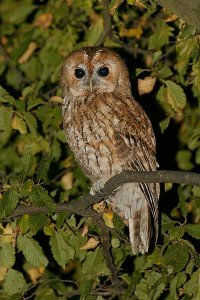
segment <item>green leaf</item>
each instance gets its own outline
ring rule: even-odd
[[[162,232],[164,235],[166,231],[171,229],[172,228],[176,225],[176,221],[174,221],[167,216],[167,215],[163,213],[162,216]]]
[[[119,7],[123,0],[111,0],[109,6],[110,13],[113,15],[114,14],[116,9]]]
[[[191,37],[189,36],[193,36],[196,32],[196,28],[194,26],[187,24],[185,24],[181,30],[179,36],[180,39],[187,39]]]
[[[188,262],[189,258],[189,255],[187,247],[180,242],[177,242],[177,243],[170,245],[167,249],[164,255],[165,264],[168,265],[170,265],[174,267],[174,272],[178,272],[182,271]]]
[[[23,234],[27,233],[30,228],[29,222],[30,216],[31,215],[25,214],[24,214],[20,219],[18,224],[20,228],[20,232]]]
[[[63,61],[63,57],[55,50],[51,48],[45,47],[44,47],[40,50],[39,55],[39,57],[42,64],[42,72],[40,75],[40,79],[44,81],[46,81],[55,71],[55,70],[59,64]]]
[[[18,130],[21,134],[25,134],[27,131],[26,123],[24,122],[22,118],[21,119],[18,115],[14,115],[12,122],[12,128]]]
[[[178,151],[178,152],[176,156],[176,158],[178,165],[179,169],[186,171],[189,171],[193,169],[194,165],[191,160],[192,160],[192,155],[191,151],[187,150],[182,150]]]
[[[77,257],[81,262],[84,259],[87,253],[86,251],[80,249],[81,246],[86,243],[87,239],[87,237],[83,237],[80,235],[70,235],[69,239],[69,243],[73,248],[75,251],[75,257]]]
[[[19,187],[19,193],[21,198],[27,197],[30,193],[32,189],[33,183],[34,182],[30,179],[27,179],[23,184],[23,185]]]
[[[168,117],[163,120],[159,122],[160,130],[161,128],[161,133],[165,133],[164,132],[168,127],[171,119],[172,118]]]
[[[29,223],[29,225],[33,235],[35,235],[40,229],[46,225],[47,225],[48,221],[48,217],[45,214],[41,213],[37,213],[39,214],[34,214],[30,216]]]
[[[26,282],[23,275],[19,272],[13,269],[11,269],[7,272],[3,286],[4,289],[7,294],[10,295],[19,294],[25,291],[26,286]]]
[[[34,81],[40,78],[40,75],[42,71],[41,63],[39,59],[35,57],[31,57],[31,59],[27,62],[23,64],[20,65],[20,70],[24,72],[26,76],[26,78],[32,81]]]
[[[30,1],[26,0],[23,2],[23,6],[16,5],[18,4],[16,2],[15,7],[15,8],[16,9],[12,10],[12,14],[10,13],[8,20],[10,23],[19,24],[23,22],[26,18],[37,6],[30,3]]]
[[[34,115],[30,112],[24,112],[23,115],[23,117],[29,129],[32,134],[36,135],[37,129],[37,121]]]
[[[102,251],[102,249],[98,247],[92,252],[88,252],[88,253],[85,260],[84,259],[82,271],[85,274],[87,274],[87,278],[90,279],[91,279],[98,275],[105,275],[110,273],[110,271],[109,271],[105,260]]]
[[[172,81],[168,80],[166,80],[165,83],[167,87],[167,99],[166,99],[169,104],[170,104],[174,111],[178,111],[186,106],[187,100],[186,101],[186,96],[181,86],[177,84]]]
[[[0,87],[0,102],[3,103],[9,103],[13,105],[15,104],[15,99],[10,95],[9,94],[1,85]]]
[[[54,235],[55,227],[52,225],[47,225],[49,226],[44,226],[43,229],[44,234],[48,236],[53,236]]]
[[[173,76],[173,73],[169,67],[165,65],[158,71],[158,76],[162,79],[164,79],[171,76],[172,74]]]
[[[200,239],[200,225],[198,224],[187,224],[184,226],[185,230],[189,233],[188,234],[197,239]]]
[[[48,130],[49,130],[49,126],[53,127],[57,130],[60,130],[60,126],[62,122],[61,108],[60,107],[56,107],[52,108],[49,104],[46,104],[39,107],[38,108],[36,112],[37,119],[38,118],[42,123],[45,131]]]
[[[152,64],[154,64],[159,61],[162,56],[162,51],[158,50],[159,51],[155,51],[153,54],[152,60]]]
[[[26,108],[26,104],[24,100],[22,99],[18,99],[20,100],[15,101],[15,106],[17,110],[19,113],[20,116],[22,114],[20,113],[24,113]]]
[[[36,267],[40,267],[42,266],[46,267],[48,263],[48,261],[45,255],[44,254],[42,249],[38,242],[34,240],[34,239],[27,236],[22,236],[24,235],[19,234],[17,240],[17,246],[19,251],[23,251],[22,252],[28,262],[32,265]]]
[[[183,75],[184,74],[186,73],[188,68],[191,55],[197,45],[196,41],[194,38],[190,38],[179,42],[176,46],[177,54],[177,62],[176,66],[175,66],[178,72]]]
[[[10,268],[14,265],[15,261],[15,250],[13,246],[9,243],[6,243],[2,241],[0,251],[0,266],[3,266],[9,269]]]
[[[83,300],[87,299],[86,296],[89,295],[92,289],[94,282],[94,280],[92,279],[88,280],[85,280],[81,282],[80,289],[81,295],[80,299]]]
[[[12,130],[12,119],[13,113],[12,109],[5,107],[0,107],[0,140],[2,145],[6,144],[11,134]]]
[[[114,238],[111,240],[111,244],[113,248],[118,248],[120,245],[120,240],[118,238]]]
[[[54,235],[51,237],[50,242],[51,250],[54,258],[57,262],[58,264],[64,268],[67,263],[72,259],[74,258],[75,251],[69,244],[66,237],[65,237],[63,232],[59,230],[57,231],[55,231]]]
[[[22,81],[22,75],[20,71],[16,68],[17,69],[9,68],[6,75],[6,80],[10,86],[14,88],[14,89],[18,89]],[[15,105],[17,104],[16,102]]]
[[[193,187],[192,191],[194,196],[196,197],[200,197],[200,186],[193,186]]]
[[[199,149],[200,147],[200,130],[199,128],[195,128],[193,131],[193,134],[190,136],[188,144],[188,148],[191,150]]]
[[[197,149],[196,153],[195,154],[195,163],[198,165],[200,165],[200,149]]]
[[[185,272],[187,274],[191,275],[193,271],[195,263],[194,265],[194,258],[192,257],[187,265]]]
[[[171,240],[178,239],[179,239],[184,235],[185,231],[183,226],[179,225],[180,226],[175,226],[171,227],[169,231],[170,237]]]
[[[170,284],[170,293],[172,296],[174,300],[178,300],[179,299],[179,295],[177,294],[178,290],[178,288],[179,288],[185,283],[187,278],[185,274],[183,273],[178,273],[172,280]]]
[[[94,46],[97,41],[103,30],[103,23],[101,19],[97,22],[97,23],[91,26],[89,30],[86,39],[87,37],[87,42],[90,46]]]
[[[126,298],[124,299],[132,299],[130,298],[133,293],[134,293],[136,286],[140,281],[142,276],[140,272],[140,271],[135,270],[132,275],[131,281],[129,283],[128,289],[126,291],[125,296]]]
[[[186,200],[190,197],[191,193],[191,188],[188,186],[179,186],[178,190],[179,200],[178,207],[180,208],[182,216],[183,216],[185,219],[188,213],[188,202]]]
[[[197,270],[197,271],[192,274],[190,280],[188,281],[184,284],[184,288],[186,293],[191,296],[193,295],[193,299],[199,299],[194,297],[199,292],[200,288],[200,269]]]
[[[11,187],[10,189],[5,192],[0,200],[0,216],[3,217],[10,215],[13,212],[17,205],[19,201],[19,193],[17,188],[15,187]]]
[[[56,205],[53,200],[48,194],[46,190],[41,186],[34,186],[33,185],[32,190],[29,196],[30,200],[32,203],[32,204],[37,206],[38,207],[44,207],[48,208],[50,212],[54,212],[56,207]]]
[[[169,42],[169,37],[173,35],[172,32],[174,29],[170,26],[168,26],[166,22],[160,19],[156,22],[156,29],[154,33],[150,36],[149,41],[149,49],[158,49],[158,50],[163,46],[168,44]]]
[[[199,91],[200,89],[200,57],[197,62],[192,65],[192,76],[194,81],[194,85]]]
[[[34,156],[29,152],[25,152],[22,157],[21,162],[23,178],[25,178],[34,174],[35,169],[36,165],[36,161]]]
[[[39,161],[36,171],[36,178],[38,181],[44,179],[42,180],[46,179],[47,175],[50,165],[51,157],[49,156],[47,157],[41,157],[43,158]]]
[[[51,151],[49,142],[46,140],[41,136],[40,135],[36,136],[33,134],[28,134],[24,135],[19,139],[21,143],[21,150],[23,153],[28,152],[32,155],[36,155],[35,154],[40,152],[43,151],[46,153],[50,153],[50,151]]]
[[[155,247],[154,251],[150,254],[148,255],[147,262],[148,262],[153,265],[153,264],[157,264],[158,265],[162,264],[163,259],[162,252],[160,248],[161,247]]]
[[[163,276],[159,273],[154,271],[151,271],[146,274],[145,278],[142,278],[139,284],[136,285],[135,295],[137,298],[138,299],[153,299],[155,300],[159,298],[163,291],[165,287],[165,277]]]

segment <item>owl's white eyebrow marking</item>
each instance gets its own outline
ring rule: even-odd
[[[85,52],[84,51],[84,55],[87,59],[88,58],[88,54]]]
[[[80,63],[75,67],[79,68],[83,68],[84,70],[85,64],[84,63]]]

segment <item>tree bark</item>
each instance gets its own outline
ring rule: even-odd
[[[177,15],[182,19],[189,24],[194,26],[199,32],[200,30],[200,0],[156,0],[157,3],[163,7],[168,9],[169,10],[173,13]]]

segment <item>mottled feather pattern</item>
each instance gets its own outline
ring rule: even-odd
[[[76,159],[83,169],[85,173],[91,180],[93,184],[92,188],[93,192],[100,189],[109,178],[125,170],[157,170],[157,164],[155,153],[156,144],[151,124],[143,109],[133,98],[131,92],[127,69],[123,61],[114,51],[103,48],[87,47],[74,52],[65,60],[61,79],[61,83],[64,91],[63,118],[64,128],[66,132],[68,144],[74,152]],[[117,191],[115,195],[106,199],[117,213],[124,218],[125,223],[129,226],[130,238],[132,249],[134,254],[147,252],[149,248],[151,231],[151,219],[154,219],[155,239],[157,239],[159,184],[131,183],[122,185]],[[77,78],[73,75],[76,69],[81,69],[83,74],[83,78]],[[99,76],[99,69],[103,69],[103,74],[109,70],[109,74],[105,76]]]

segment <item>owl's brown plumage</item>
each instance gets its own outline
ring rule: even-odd
[[[91,180],[93,184],[92,189],[93,192],[99,190],[110,177],[125,170],[157,170],[157,163],[155,155],[155,139],[150,121],[141,107],[134,99],[131,93],[130,83],[127,69],[125,64],[118,54],[109,49],[96,47],[86,47],[79,50],[72,52],[65,60],[62,71],[61,82],[64,93],[63,114],[63,121],[69,145],[74,152],[77,160],[82,167],[85,173]],[[151,220],[153,220],[155,232],[155,239],[157,238],[158,212],[159,184],[135,183],[128,183],[122,185],[117,191],[115,195],[107,199],[115,211],[121,216],[129,227],[130,240],[132,248],[134,254],[147,252],[149,248],[150,238],[152,234],[151,225]]]

